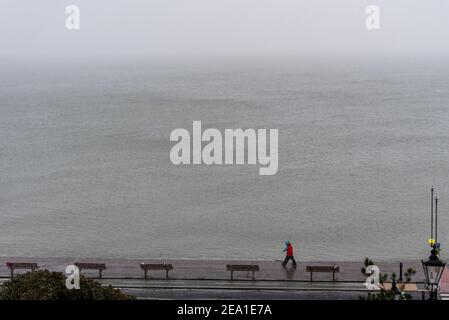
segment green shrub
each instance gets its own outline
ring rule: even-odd
[[[123,293],[119,290],[115,289],[110,286],[103,286],[98,282],[81,275],[80,276],[80,289],[67,289],[65,284],[66,280],[66,276],[60,272],[51,272],[47,270],[40,270],[18,275],[3,284],[0,288],[0,300],[125,300],[134,299],[134,297]]]
[[[381,273],[379,276],[379,284],[380,290],[375,292],[368,292],[367,297],[358,297],[362,300],[396,300],[394,299],[403,300],[411,300],[412,296],[405,291],[405,284],[412,282],[412,276],[416,274],[416,271],[412,268],[408,268],[404,275],[406,280],[398,283],[397,278],[395,273],[392,273],[390,278],[391,280],[391,285],[396,284],[396,288],[391,287],[386,289],[384,285],[388,280],[389,276],[387,273]],[[364,261],[361,271],[364,276],[366,276],[366,270],[369,265],[375,265],[372,259],[367,257]]]

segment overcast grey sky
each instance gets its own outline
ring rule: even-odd
[[[442,54],[449,52],[449,0],[308,0],[141,0],[0,0],[0,57],[57,57],[78,56],[82,57],[99,56],[121,57],[154,56],[255,55],[333,54],[402,53],[421,54],[425,53]],[[69,32],[65,27],[65,7],[71,4],[78,5],[81,11],[81,30]],[[380,23],[381,29],[377,31],[368,31],[365,26],[365,8],[371,4],[378,5],[381,10]]]

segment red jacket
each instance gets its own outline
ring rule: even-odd
[[[293,256],[293,246],[290,244],[289,243],[287,247],[287,251],[286,255],[289,256]]]

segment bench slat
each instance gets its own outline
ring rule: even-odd
[[[232,271],[259,271],[259,266],[257,265],[226,265],[228,271],[234,270]]]
[[[172,270],[173,268],[172,264],[147,264],[141,263],[143,264],[140,264],[141,269],[154,270]]]
[[[312,271],[315,272],[338,272],[339,268],[338,266],[306,266],[307,273],[308,272]]]
[[[102,263],[80,263],[76,262],[75,264],[78,268],[87,270],[92,269],[96,270],[101,269],[105,270],[106,268],[106,264]]]
[[[6,264],[8,268],[16,268],[14,269],[23,268],[37,268],[38,266],[38,264],[37,263],[33,263],[15,262],[7,262]]]

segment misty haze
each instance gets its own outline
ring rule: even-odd
[[[294,239],[300,260],[358,260],[366,256],[382,259],[413,258],[427,254],[429,189],[433,184],[443,196],[440,206],[440,241],[447,244],[449,177],[449,26],[447,1],[375,1],[381,9],[380,30],[370,31],[365,28],[366,8],[371,1],[291,1],[287,0],[175,1],[12,1],[0,0],[0,241],[4,256],[162,258],[219,258],[276,259],[284,239]],[[261,177],[253,165],[174,166],[170,161],[170,132],[176,128],[191,128],[193,120],[201,120],[203,128],[273,128],[279,130],[279,159],[277,175]],[[80,7],[80,30],[70,31],[65,28],[65,7],[71,3]]]

